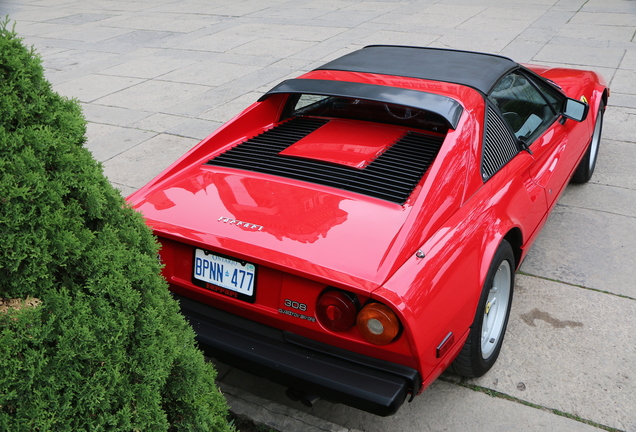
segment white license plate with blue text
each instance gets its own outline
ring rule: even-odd
[[[247,296],[253,296],[254,290],[256,268],[254,264],[238,261],[197,248],[195,251],[193,275],[195,279]]]

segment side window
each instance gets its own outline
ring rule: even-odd
[[[558,108],[561,101],[557,93],[541,82],[533,82],[521,72],[517,71],[504,77],[493,89],[488,98],[499,110],[503,118],[513,132],[516,138],[529,144],[557,118]]]
[[[515,71],[502,78],[487,97],[487,111],[482,160],[482,175],[484,182],[493,175],[514,157],[522,148],[526,148],[544,131],[557,119],[564,97],[556,90],[539,80],[534,80],[519,71]]]

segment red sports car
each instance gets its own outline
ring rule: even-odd
[[[289,394],[309,404],[315,395],[380,415],[394,414],[408,396],[412,399],[448,368],[465,377],[481,376],[492,367],[501,349],[513,295],[514,274],[568,182],[588,182],[594,170],[609,91],[602,77],[589,71],[521,65],[503,56],[453,50],[396,46],[370,46],[336,59],[295,79],[285,80],[194,148],[128,199],[159,237],[165,277],[196,332],[201,349],[213,357],[290,387]]]

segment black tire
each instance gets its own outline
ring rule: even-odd
[[[469,335],[459,355],[449,367],[449,371],[464,377],[479,377],[485,374],[495,363],[500,352],[508,322],[514,288],[514,279],[515,261],[512,247],[507,241],[503,240],[493,258],[484,284],[475,316]]]
[[[580,184],[587,183],[593,175],[596,164],[601,139],[603,118],[604,116],[605,107],[604,103],[601,103],[596,120],[593,133],[584,156],[580,162],[571,180],[572,183]]]

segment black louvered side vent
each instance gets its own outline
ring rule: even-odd
[[[295,179],[342,189],[402,204],[406,201],[426,171],[437,155],[444,138],[412,132],[407,133],[365,168],[361,170],[351,167],[315,160],[279,155],[281,151],[293,144],[328,122],[328,120],[304,118],[295,118],[260,134],[230,149],[206,163],[210,165],[228,167],[252,171]]]
[[[483,154],[482,171],[484,180],[488,179],[494,174],[519,152],[514,136],[510,132],[501,118],[489,107],[487,113],[486,129]]]

